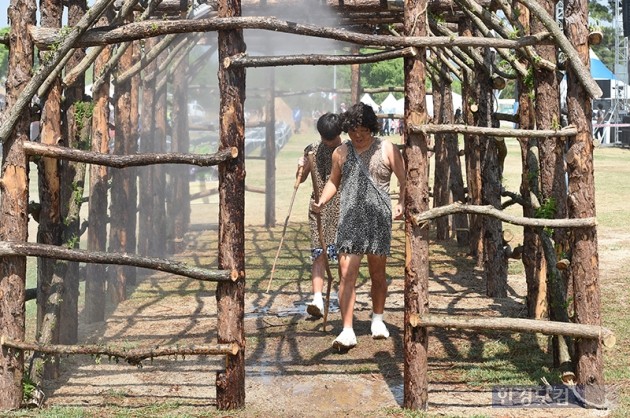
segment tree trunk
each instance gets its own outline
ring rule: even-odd
[[[56,270],[57,261],[49,259],[38,259],[37,328],[37,342],[44,344],[54,344],[59,343],[59,327],[60,305],[62,301],[63,287],[63,278],[56,275]],[[37,242],[52,245],[60,245],[62,241],[62,230],[60,202],[60,182],[58,160],[54,158],[42,158],[37,161],[39,200],[41,206],[38,229]],[[47,97],[39,99],[44,100],[41,118],[40,135],[39,141],[44,144],[56,145],[62,135],[61,124],[61,79],[57,76],[49,89]],[[42,1],[41,8],[41,25],[47,27],[60,28],[62,23],[63,6],[60,0]],[[47,379],[57,378],[59,368],[58,356],[52,361],[45,361],[40,357],[35,361],[35,365],[31,370],[31,377],[34,382],[40,383],[42,378]],[[46,52],[40,52],[40,60],[46,61]]]
[[[217,407],[220,411],[245,407],[245,348],[244,313],[245,279],[244,241],[245,172],[244,133],[245,69],[227,68],[220,66],[218,72],[220,96],[220,148],[237,147],[238,157],[219,166],[219,189],[220,196],[219,219],[219,268],[233,269],[241,273],[241,277],[236,282],[218,284],[216,292],[217,304],[217,333],[218,343],[236,343],[240,349],[236,355],[226,355],[225,370],[216,373]],[[218,32],[219,63],[228,57],[245,52],[245,47],[242,30],[228,30]],[[220,0],[218,13],[219,17],[241,16],[240,0]]]
[[[74,248],[78,248],[80,239],[79,233],[80,225],[79,213],[83,194],[86,166],[82,163],[65,161],[60,163],[62,183],[61,192],[61,200],[62,220],[65,227],[63,233],[63,243]],[[73,148],[86,148],[85,144],[80,142],[87,139],[87,133],[82,131],[92,116],[88,113],[89,103],[84,101],[85,75],[81,74],[64,92],[65,113],[64,118],[64,136],[67,146]],[[63,344],[73,344],[77,342],[78,332],[79,264],[66,262],[60,266],[64,280],[64,292],[62,300],[60,315],[60,333],[59,342]],[[69,0],[67,4],[68,10],[68,23],[70,27],[76,26],[87,10],[86,0]],[[67,63],[66,68],[71,69],[78,65],[85,56],[85,50],[76,48],[74,53]]]
[[[184,237],[190,221],[190,211],[189,166],[170,166],[170,180],[171,184],[168,188],[171,197],[167,207],[167,218],[171,224],[171,241],[169,253],[175,253],[183,251],[185,247]],[[171,114],[175,116],[172,119],[172,152],[184,153],[189,151],[188,112],[188,79],[187,75],[188,65],[188,53],[184,57],[175,68],[173,74],[173,106]]]
[[[4,187],[0,201],[0,211],[2,218],[0,225],[0,239],[21,242],[28,241],[28,161],[22,147],[22,143],[29,140],[30,116],[29,112],[23,112],[17,120],[11,133],[2,146],[2,158],[1,177]],[[6,107],[14,105],[24,87],[30,79],[33,70],[34,48],[27,31],[28,25],[35,25],[37,5],[32,0],[12,0],[7,14],[11,23],[9,56],[6,86]],[[4,334],[13,339],[23,342],[25,334],[25,311],[24,306],[26,271],[26,258],[22,256],[0,257],[0,328]],[[23,393],[22,382],[24,367],[24,358],[23,351],[0,347],[0,411],[20,408]]]
[[[109,252],[128,252],[128,237],[129,207],[131,203],[130,176],[128,172],[129,168],[111,170],[111,194],[110,217]],[[120,155],[127,155],[132,136],[130,119],[131,113],[131,80],[117,84],[114,92],[115,134],[113,154]],[[127,282],[129,269],[124,266],[109,266],[109,279],[108,290],[112,303],[117,304],[126,300]],[[118,63],[118,74],[126,71],[133,63],[133,44],[124,53]]]
[[[137,239],[138,199],[137,182],[138,172],[138,168],[127,168],[125,171],[127,179],[129,193],[128,200],[128,215],[126,229],[127,242],[126,251],[129,253],[137,253]],[[128,127],[128,134],[125,155],[134,155],[138,153],[139,131],[139,105],[140,73],[130,79],[130,97],[129,101],[130,109]],[[137,279],[137,268],[129,266],[126,270],[127,285],[135,286]],[[137,40],[132,47],[132,62],[136,62],[140,60],[140,55],[141,43]]]
[[[567,210],[567,199],[566,174],[564,167],[564,143],[561,137],[550,137],[538,139],[541,188],[540,192],[543,202],[548,202],[553,199],[555,210],[554,217],[559,219],[566,218]],[[538,129],[547,129],[561,126],[561,116],[559,82],[555,72],[541,68],[534,68],[534,76],[537,102],[536,111],[536,121]],[[567,274],[570,270],[564,270],[557,277],[553,276],[553,268],[547,270],[547,282],[550,289],[553,285],[555,280],[560,280],[559,286],[564,294],[564,300],[554,300],[552,289],[547,293],[547,305],[549,309],[549,318],[554,321],[559,321],[568,316],[566,304]],[[562,253],[568,249],[567,242],[567,230],[563,228],[555,228],[553,234],[556,249],[556,255],[559,259]],[[542,59],[556,64],[556,51],[554,45],[542,45],[536,47],[536,51]],[[557,337],[553,337],[554,365],[558,367],[563,367]],[[557,0],[539,0],[540,5],[551,15],[555,12]],[[545,28],[538,18],[531,16],[531,29],[533,33],[542,32]],[[571,348],[573,344],[564,344]]]
[[[486,292],[488,296],[502,298],[507,296],[507,258],[503,249],[503,239],[502,222],[497,218],[485,216],[483,220],[483,251],[484,268],[486,279]],[[491,137],[481,139],[480,150],[482,187],[481,192],[482,204],[491,205],[497,209],[501,209],[501,186],[502,174],[499,163],[499,156],[496,138]],[[492,79],[486,75],[489,71],[477,71],[477,78],[479,93],[477,124],[482,126],[493,127],[493,106]],[[484,52],[484,63],[487,69],[492,69],[493,55],[487,48]]]
[[[435,164],[434,173],[433,200],[433,207],[438,207],[450,204],[451,200],[450,186],[451,182],[450,175],[450,158],[459,158],[456,156],[449,155],[448,140],[454,135],[444,134],[435,134],[434,148]],[[450,83],[443,79],[439,83],[435,83],[432,96],[433,100],[434,123],[438,124],[447,123],[452,123],[453,119],[452,99],[452,95]],[[436,220],[436,237],[437,241],[444,240],[450,239],[450,217],[441,217]],[[448,71],[443,63],[442,70]]]
[[[91,251],[106,251],[107,245],[107,235],[108,177],[108,170],[106,166],[91,164],[90,169],[90,189],[88,219],[89,224],[87,241],[87,249]],[[92,134],[91,151],[109,154],[110,129],[109,124],[110,112],[109,108],[110,84],[110,74],[104,74],[105,80],[93,93],[94,108],[92,118]],[[89,323],[104,321],[106,304],[105,294],[107,269],[105,265],[95,264],[86,264],[85,305],[85,320]],[[98,79],[111,56],[112,48],[107,46],[100,53],[94,64],[93,79]],[[107,26],[113,13],[107,11],[97,24]]]
[[[595,200],[593,158],[593,145],[591,124],[592,112],[591,101],[585,89],[578,81],[574,69],[567,70],[568,82],[567,101],[569,122],[578,128],[578,134],[570,139],[567,160],[569,180],[568,189],[568,213],[570,218],[579,218],[595,216]],[[572,231],[571,262],[570,268],[573,282],[575,318],[577,323],[596,325],[601,325],[599,274],[599,260],[597,248],[597,232],[595,227],[576,229]],[[605,394],[601,343],[583,339],[576,342],[577,363],[576,367],[577,383],[584,385],[586,400],[601,405]],[[588,4],[587,0],[572,0],[565,4],[565,26],[567,36],[577,51],[582,62],[588,66],[589,61],[588,30],[587,22]]]
[[[468,186],[468,196],[467,200],[468,204],[481,205],[481,174],[480,151],[480,140],[478,135],[464,135],[464,146],[467,186]],[[478,102],[477,83],[477,79],[473,73],[463,70],[462,95],[462,101],[464,124],[472,126],[476,126],[474,113],[471,108],[473,104]],[[469,235],[470,255],[475,258],[477,267],[482,266],[483,262],[482,218],[477,215],[469,215]],[[472,24],[469,19],[462,19],[459,23],[459,34],[463,37],[473,37]]]
[[[154,222],[153,203],[153,198],[155,191],[155,180],[153,167],[144,167],[138,170],[139,174],[139,223],[138,253],[142,255],[151,255],[151,242],[153,239],[152,226]],[[155,93],[156,77],[144,77],[142,81],[142,96],[141,129],[140,152],[143,153],[155,152],[154,140],[155,124]],[[146,68],[144,74],[153,74],[157,69],[157,61],[152,61]],[[148,51],[157,44],[158,38],[150,38],[145,41],[145,47]]]
[[[165,194],[166,172],[164,165],[156,165],[151,167],[154,178],[154,191],[152,207],[153,210],[152,239],[150,243],[150,252],[157,257],[164,257],[166,254],[166,202]],[[154,146],[156,152],[166,152],[167,116],[167,108],[166,83],[160,83],[160,77],[157,77],[154,112],[153,116],[155,119],[155,128],[153,135]],[[157,59],[158,68],[166,57],[166,53],[162,52]],[[159,76],[167,75],[164,73]]]
[[[410,314],[426,314],[429,308],[428,291],[428,276],[429,238],[428,227],[419,227],[413,225],[408,215],[405,222],[406,236],[405,297],[404,354],[404,397],[403,406],[408,409],[426,410],[428,406],[428,331],[426,327],[414,328],[409,323]],[[409,127],[411,123],[425,124],[428,118],[426,109],[425,68],[426,52],[424,48],[419,48],[417,56],[404,58],[405,82],[405,130],[406,146],[404,154],[407,166],[407,175],[405,213],[422,212],[429,208],[428,172],[428,142],[425,134],[412,132]],[[404,26],[406,36],[422,36],[428,33],[426,12],[427,0],[407,1],[405,9]]]
[[[527,308],[529,317],[539,319],[545,317],[547,313],[546,296],[546,266],[536,229],[525,227],[524,231],[522,260],[524,267],[527,286]],[[523,207],[523,216],[531,218],[535,217],[535,210],[532,205],[531,192],[536,198],[540,197],[539,189],[540,171],[533,152],[538,142],[534,139],[524,138],[518,138],[521,152],[522,171],[520,189],[520,193],[525,203]],[[531,97],[534,92],[534,83],[518,78],[518,99],[519,104],[518,119],[519,129],[532,130],[536,127],[535,120],[534,107]],[[530,15],[529,10],[520,3],[514,3],[513,7],[518,11],[518,20],[528,35],[530,31],[529,27]],[[526,68],[530,67],[529,61],[522,54],[519,61],[522,66]],[[537,106],[545,105],[538,100]]]

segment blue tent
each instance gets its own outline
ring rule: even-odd
[[[594,79],[604,79],[611,80],[616,78],[612,71],[609,70],[594,52],[590,49],[590,54],[591,74]]]

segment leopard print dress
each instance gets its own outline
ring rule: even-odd
[[[322,230],[329,258],[336,259],[336,251],[334,247],[337,231],[337,227],[339,216],[339,194],[337,193],[322,209],[320,213],[321,218]],[[311,176],[315,177],[320,195],[328,180],[332,167],[332,154],[336,147],[330,147],[320,142],[311,145],[305,149],[305,155],[310,151],[314,152],[315,158],[315,166],[311,168]],[[315,213],[310,210],[311,205],[309,205],[309,222],[311,234],[311,247],[312,259],[317,258],[321,252],[321,246]],[[314,203],[314,192],[310,200]]]
[[[390,255],[392,220],[392,208],[389,193],[389,184],[392,172],[390,168],[385,165],[382,155],[382,141],[376,137],[370,147],[359,155],[350,142],[347,143],[348,149],[348,154],[342,169],[342,177],[340,187],[340,211],[337,238],[337,248],[339,253],[360,254]]]

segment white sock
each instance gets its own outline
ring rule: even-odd
[[[313,301],[323,301],[322,292],[315,292],[313,295]]]
[[[383,322],[383,314],[377,314],[373,313],[372,316],[372,322],[379,321]]]
[[[354,334],[354,332],[353,327],[344,327],[342,331],[342,333],[350,333]]]

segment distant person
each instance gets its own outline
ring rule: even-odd
[[[301,129],[301,125],[302,117],[301,108],[297,107],[293,109],[294,133],[300,133]]]
[[[326,273],[326,262],[324,257],[336,262],[338,258],[335,242],[339,215],[339,197],[335,196],[324,209],[320,212],[322,231],[326,254],[322,256],[324,250],[321,245],[317,223],[317,216],[311,208],[315,201],[313,192],[309,206],[309,221],[311,240],[311,257],[312,265],[311,272],[313,299],[307,306],[307,313],[316,318],[323,317],[324,303],[322,295],[324,280]],[[316,179],[319,193],[321,193],[331,173],[333,152],[341,143],[341,127],[339,114],[327,113],[318,118],[316,126],[320,136],[320,140],[306,147],[303,156],[298,159],[298,167],[304,167],[300,181],[304,182],[309,174]],[[314,153],[315,166],[311,167],[306,155],[310,152]]]
[[[373,136],[380,131],[379,122],[372,108],[361,102],[350,107],[342,116],[342,129],[349,134],[351,141],[345,142],[334,151],[331,175],[317,203],[312,206],[314,210],[321,210],[340,191],[340,211],[336,244],[339,252],[340,284],[338,293],[342,319],[343,330],[333,342],[333,347],[340,351],[356,347],[357,341],[353,326],[353,314],[356,295],[356,283],[362,258],[367,255],[371,286],[372,309],[371,334],[374,339],[384,339],[389,337],[389,332],[383,320],[384,309],[387,295],[386,264],[390,252],[392,229],[392,218],[398,219],[403,216],[406,178],[403,158],[398,148],[390,142]],[[392,172],[396,175],[400,189],[399,199],[393,210],[389,190]]]
[[[604,124],[605,118],[605,110],[604,112],[603,107],[602,103],[597,104],[596,121],[597,126],[594,132],[594,138],[600,141],[600,143],[603,139],[604,132],[604,128],[602,125]]]

